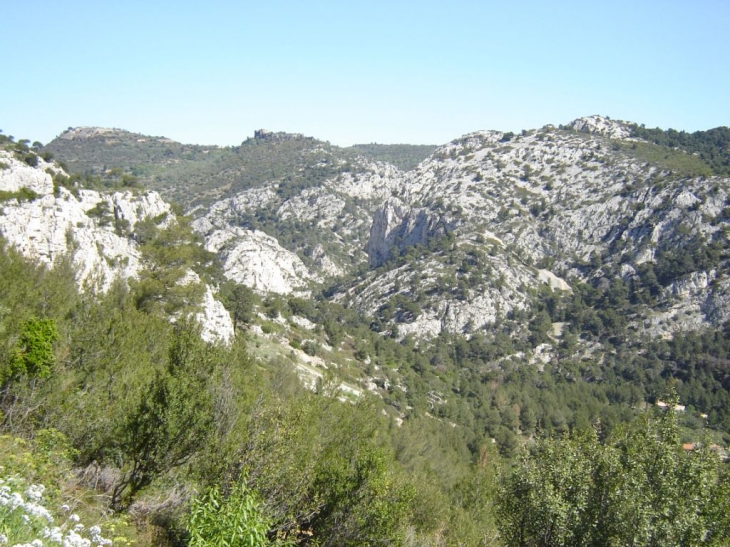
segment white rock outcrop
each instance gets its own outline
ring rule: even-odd
[[[412,208],[405,206],[398,198],[390,198],[374,213],[367,250],[370,266],[377,267],[389,259],[393,253],[415,245],[425,245],[430,238],[444,235],[449,227],[436,215],[424,208]]]
[[[73,193],[62,186],[55,189],[50,172],[60,171],[57,167],[40,160],[37,167],[28,166],[5,151],[0,151],[0,162],[8,166],[0,170],[0,191],[15,192],[27,187],[38,195],[37,199],[22,201],[11,199],[0,203],[0,233],[7,243],[26,256],[52,267],[62,257],[70,256],[76,271],[76,279],[82,290],[106,291],[115,279],[135,278],[141,266],[138,244],[128,235],[137,222],[149,218],[162,219],[171,212],[170,206],[155,192],[138,193],[129,191],[105,194],[92,190],[80,189]],[[211,288],[207,287],[198,319],[202,322],[203,335],[208,340],[232,341],[233,327],[228,313],[214,297]]]
[[[570,127],[581,132],[601,134],[611,138],[617,138],[621,139],[629,137],[631,133],[625,123],[618,122],[598,115],[579,118],[567,125]]]
[[[348,160],[347,168],[320,183],[289,187],[278,178],[215,204],[195,225],[209,246],[223,258],[227,276],[263,292],[307,291],[311,283],[357,272],[357,279],[335,296],[340,302],[376,316],[385,309],[390,317],[380,327],[385,331],[397,323],[399,335],[434,336],[443,330],[466,333],[532,307],[547,284],[554,291],[570,291],[571,284],[615,276],[630,286],[640,277],[643,264],[657,264],[668,253],[727,238],[730,180],[724,177],[684,176],[669,163],[649,162],[632,146],[631,124],[590,115],[558,128],[551,126],[518,134],[490,131],[472,132],[439,148],[412,171],[404,172],[382,163],[359,159]],[[662,312],[650,309],[631,326],[664,335],[683,328],[722,321],[730,307],[730,293],[724,275],[699,270],[686,272],[662,293]],[[282,242],[250,228],[263,226],[270,235],[289,230]],[[390,271],[368,272],[398,257]],[[715,270],[727,269],[728,261],[724,260]],[[409,299],[418,306],[404,305]]]
[[[279,182],[273,182],[265,187],[247,189],[230,198],[214,203],[206,213],[194,222],[194,227],[206,240],[207,248],[221,255],[227,277],[261,292],[287,293],[308,291],[310,283],[347,274],[357,262],[367,260],[366,247],[374,213],[402,184],[403,172],[390,165],[359,158],[353,162],[351,169],[324,181],[323,185],[306,187],[284,199],[277,191]],[[306,259],[306,265],[297,254],[280,246],[276,240],[261,231],[242,227],[240,218],[248,218],[265,209],[269,216],[273,210],[278,221],[293,221],[313,227],[324,237],[318,242],[296,251]]]
[[[222,260],[225,274],[230,279],[262,293],[271,292],[285,294],[296,292],[306,292],[308,282],[317,279],[306,267],[298,256],[281,247],[275,239],[260,231],[232,227],[227,230],[213,230],[205,234],[206,247],[209,251],[217,253]],[[201,223],[195,224],[200,229]]]

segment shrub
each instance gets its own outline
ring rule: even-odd
[[[38,157],[39,156],[34,153],[29,153],[24,156],[23,161],[27,164],[32,167],[36,167],[38,164]]]
[[[263,513],[262,506],[242,481],[234,486],[228,496],[224,496],[217,486],[210,489],[203,495],[194,500],[191,507],[187,529],[190,536],[188,546],[193,547],[226,547],[243,546],[254,547],[268,545],[266,534],[269,528],[269,523]]]
[[[14,351],[9,359],[9,368],[6,372],[7,377],[21,376],[26,374],[32,377],[44,378],[50,376],[51,370],[55,364],[55,359],[52,344],[58,337],[58,332],[54,321],[50,319],[39,319],[31,318],[26,324]]]
[[[33,201],[40,196],[34,191],[26,187],[24,187],[19,190],[14,192],[4,191],[0,191],[0,201],[8,201],[14,199],[18,200],[19,202],[28,201]]]

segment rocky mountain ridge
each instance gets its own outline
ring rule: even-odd
[[[635,125],[590,115],[560,127],[548,126],[516,135],[497,131],[476,131],[440,147],[410,172],[361,156],[343,155],[324,143],[296,135],[268,139],[268,132],[241,145],[245,153],[267,154],[269,165],[290,166],[247,178],[242,191],[235,181],[226,191],[231,195],[201,210],[194,199],[187,203],[198,217],[194,226],[206,239],[208,248],[220,255],[229,278],[264,292],[307,294],[337,282],[337,286],[326,290],[340,302],[376,316],[386,312],[379,328],[428,337],[443,332],[474,332],[503,318],[533,309],[546,279],[562,290],[580,282],[602,287],[616,279],[630,288],[640,285],[649,265],[659,266],[671,250],[712,249],[716,259],[686,266],[679,275],[664,275],[636,328],[658,335],[704,324],[718,325],[727,319],[728,282],[723,273],[727,220],[728,178],[713,176],[698,155],[657,145],[636,137]],[[232,176],[234,180],[248,170],[245,160]]]
[[[630,124],[595,116],[576,120],[560,130],[552,126],[515,135],[490,130],[469,134],[439,148],[414,170],[405,173],[389,166],[362,160],[334,177],[290,197],[282,197],[275,185],[245,192],[228,201],[217,203],[197,226],[209,238],[211,225],[223,230],[229,224],[247,227],[241,216],[255,217],[264,210],[279,223],[295,220],[294,229],[320,234],[317,248],[336,268],[327,272],[308,260],[309,272],[299,276],[303,285],[341,273],[363,272],[365,261],[373,271],[338,294],[338,300],[375,316],[397,300],[418,304],[419,313],[397,313],[386,322],[417,336],[433,336],[442,331],[467,333],[534,305],[536,293],[548,277],[560,288],[576,282],[589,283],[614,274],[628,284],[635,283],[642,264],[653,264],[666,251],[726,241],[728,178],[691,175],[703,167],[697,158],[677,150],[657,162],[644,158],[657,147],[631,137]],[[638,325],[656,335],[708,323],[717,325],[728,319],[729,284],[719,267],[689,272],[662,285],[663,309],[650,311]],[[306,261],[314,252],[311,241],[283,245]]]

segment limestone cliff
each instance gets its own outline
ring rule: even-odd
[[[0,151],[0,160],[5,166],[0,172],[0,191],[14,194],[25,188],[35,193],[29,199],[10,198],[0,204],[0,233],[5,240],[24,255],[51,266],[62,257],[71,256],[80,287],[85,290],[106,291],[116,278],[134,278],[141,267],[139,246],[131,236],[132,229],[139,221],[150,218],[164,220],[171,212],[170,206],[155,192],[125,192],[103,193],[92,190],[76,188],[72,191],[62,186],[54,186],[52,175],[61,172],[59,167],[40,160],[38,167],[31,167],[5,151]],[[207,286],[199,317],[202,324],[204,336],[208,339],[232,340],[233,332],[230,317],[220,302],[215,299],[211,288]]]

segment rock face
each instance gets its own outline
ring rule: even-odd
[[[17,160],[9,153],[0,150],[0,161],[8,167],[0,170],[0,191],[17,192],[25,187],[37,194],[37,198],[26,202],[13,199],[0,203],[0,233],[7,242],[26,256],[51,266],[62,257],[70,255],[77,272],[77,280],[82,289],[105,291],[116,278],[134,278],[141,267],[140,255],[136,242],[128,235],[137,222],[149,218],[164,218],[172,209],[156,192],[135,193],[127,192],[104,194],[96,191],[81,189],[74,193],[63,187],[54,188],[51,174],[61,170],[39,159],[39,167],[31,167]],[[214,299],[212,291],[208,286],[199,318],[206,339],[232,340],[233,330],[230,318],[220,302]]]
[[[143,218],[165,216],[171,209],[157,193],[135,194],[131,192],[104,194],[90,190],[79,189],[75,195],[65,188],[59,186],[55,192],[51,175],[43,169],[55,169],[47,163],[33,168],[0,151],[0,159],[10,166],[0,172],[0,190],[13,192],[25,187],[37,192],[38,198],[31,201],[10,200],[3,203],[0,218],[0,231],[6,240],[23,254],[50,266],[59,258],[71,253],[77,272],[77,280],[81,286],[93,286],[104,292],[117,277],[132,278],[140,268],[139,255],[135,242],[123,234]]]
[[[568,124],[568,127],[580,132],[599,134],[612,138],[617,138],[622,139],[630,136],[630,132],[625,123],[615,121],[596,115],[579,118]]]
[[[196,222],[196,228],[205,235],[206,248],[220,256],[226,277],[238,283],[246,285],[260,293],[272,292],[282,294],[307,292],[307,282],[317,279],[306,267],[298,256],[282,248],[275,239],[260,231],[235,228],[224,230],[213,229],[205,231],[202,222]]]
[[[289,196],[284,195],[278,182],[244,191],[231,198],[214,203],[207,213],[195,221],[194,228],[205,237],[208,249],[219,253],[223,261],[226,276],[262,292],[307,292],[312,284],[347,274],[368,261],[367,248],[373,215],[385,200],[391,198],[404,173],[389,165],[360,159],[357,163],[317,186],[305,187]],[[281,226],[288,226],[291,243],[286,246],[257,228],[260,216],[276,219],[277,232],[282,232]]]
[[[416,245],[426,245],[431,238],[443,236],[449,231],[453,230],[454,226],[425,208],[410,208],[406,206],[397,198],[391,198],[374,213],[367,249],[370,267],[378,267],[392,257],[394,253]]]
[[[431,336],[441,331],[465,332],[531,305],[534,299],[527,294],[545,284],[558,291],[570,290],[568,280],[590,282],[603,276],[602,269],[616,270],[628,285],[638,277],[636,268],[683,249],[726,244],[729,216],[725,207],[730,191],[730,182],[727,178],[692,176],[638,156],[626,123],[593,116],[573,121],[564,131],[549,127],[515,136],[492,131],[469,134],[440,148],[415,170],[402,176],[393,192],[400,197],[386,200],[374,215],[367,249],[372,268],[401,255],[396,276],[373,274],[339,298],[370,313],[382,313],[397,296],[420,303],[420,315],[396,314],[397,331]],[[641,325],[651,335],[670,335],[673,331],[720,323],[730,318],[730,281],[717,270],[695,269],[664,288],[662,311],[650,310]],[[415,244],[427,251],[409,251]],[[435,245],[446,233],[450,239]]]

